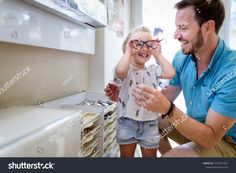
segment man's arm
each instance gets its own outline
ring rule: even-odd
[[[161,90],[162,93],[168,100],[173,102],[177,97],[180,93],[182,89],[181,88],[180,86],[169,86],[166,88]]]
[[[184,121],[179,124],[175,128],[184,136],[190,140],[205,148],[211,148],[220,141],[225,134],[232,126],[236,121],[235,119],[232,119],[224,116],[218,113],[211,109],[208,112],[205,124],[199,122],[189,117],[184,117],[188,115],[185,114],[180,110],[176,107],[173,113],[173,116],[169,119],[168,119],[170,123],[177,122],[175,121],[181,122],[184,118]]]
[[[182,90],[180,86],[168,86],[168,87],[161,90],[162,93],[168,100],[173,102],[178,96],[180,94],[181,90]],[[169,127],[170,126],[170,122],[165,119],[161,119],[161,116],[159,119],[158,128],[160,129],[164,129]]]

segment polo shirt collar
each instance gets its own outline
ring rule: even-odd
[[[224,49],[224,45],[225,47],[224,42],[224,41],[219,38],[217,46],[212,58],[210,64],[208,65],[208,69],[212,69],[217,62],[219,60]]]

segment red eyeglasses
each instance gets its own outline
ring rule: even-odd
[[[139,39],[135,40],[131,40],[131,42],[130,42],[132,47],[135,49],[142,49],[144,46],[145,45],[148,47],[146,48],[152,49],[156,49],[158,47],[159,43],[160,42],[164,39],[158,40],[153,40],[143,41]]]

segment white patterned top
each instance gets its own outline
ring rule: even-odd
[[[153,87],[157,89],[159,85],[159,78],[161,75],[162,70],[160,65],[156,64],[155,65],[151,65],[145,69],[143,70],[134,70],[130,65],[127,76],[121,86],[121,89],[119,94],[118,105],[118,113],[119,117],[123,116],[124,117],[128,117],[135,120],[140,121],[146,121],[153,120],[157,119],[157,113],[152,112],[136,104],[134,98],[131,94],[131,93],[133,89],[136,85],[141,84],[147,85]]]

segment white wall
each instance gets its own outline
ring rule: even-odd
[[[114,69],[115,66],[123,54],[121,49],[123,41],[130,30],[130,22],[131,14],[130,16],[131,11],[130,6],[131,8],[131,2],[127,0],[124,1],[125,11],[125,17],[124,36],[122,37],[118,37],[116,32],[107,27],[98,29],[96,29],[96,39],[95,41],[96,45],[95,50],[95,54],[91,59],[90,64],[89,85],[89,90],[94,91],[103,91],[105,86],[106,86],[107,82],[113,79]]]
[[[176,26],[175,25],[175,17],[176,11],[174,8],[175,3],[179,1],[180,0],[170,0],[166,1],[158,0],[152,1],[154,0],[143,0],[143,7],[144,5],[143,12],[143,16],[144,14],[143,20],[144,24],[153,30],[153,29],[158,27],[162,29],[163,29],[163,37],[165,40],[161,42],[162,46],[162,51],[166,58],[171,62],[176,52],[176,51],[180,49],[180,45],[178,41],[173,38]]]
[[[118,61],[122,55],[121,47],[124,37],[120,38],[116,36],[116,32],[108,28],[102,28],[96,30],[96,38],[95,55],[91,57],[90,63],[89,86],[89,90],[94,91],[103,91],[105,86],[108,82],[109,81],[113,79],[114,69],[115,66]]]
[[[6,88],[5,84],[11,80],[19,73],[19,74],[28,66],[31,70],[26,75],[15,81],[12,85],[8,86],[5,92],[0,93],[0,107],[8,105],[33,105],[40,101],[45,102],[57,98],[62,97],[84,90],[88,90],[89,55],[66,51],[24,45],[0,42],[0,88]]]
[[[226,14],[225,20],[223,24],[219,34],[222,39],[224,39],[224,40],[229,46],[230,34],[230,23],[231,7],[231,0],[223,0],[223,1],[225,8],[225,14],[226,12],[225,16]]]
[[[96,34],[95,41],[95,55],[91,56],[90,62],[89,77],[89,90],[96,91],[101,91],[103,86],[104,86],[104,77],[105,71],[104,73],[105,65],[105,61],[104,59],[105,55],[104,50],[105,52],[105,46],[104,41],[105,33],[103,28],[98,28],[100,29],[96,29],[95,36]]]
[[[121,47],[122,44],[124,39],[123,37],[121,38],[117,37],[115,32],[107,28],[105,30],[105,41],[106,45],[105,54],[105,78],[104,80],[105,84],[109,81],[113,79],[114,74],[114,70],[115,66],[121,57],[122,57],[123,53]]]
[[[143,0],[131,0],[131,9],[130,7],[131,11],[131,28],[134,28],[139,26],[143,24],[143,14],[142,10],[143,4]]]

